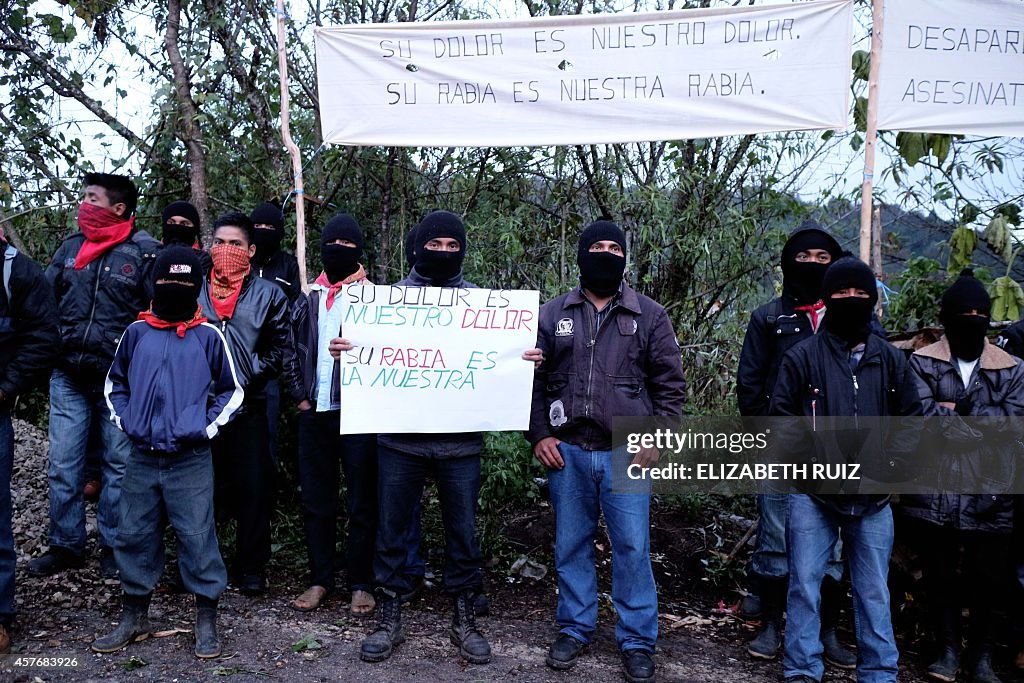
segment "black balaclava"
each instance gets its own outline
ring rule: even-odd
[[[250,217],[254,226],[258,224],[267,224],[272,225],[274,229],[267,229],[253,228],[253,244],[257,247],[253,258],[254,262],[264,264],[280,249],[280,245],[284,235],[284,220],[282,210],[272,203],[262,203],[255,208]]]
[[[448,211],[437,210],[428,214],[414,229],[416,233],[416,254],[415,269],[421,275],[429,279],[434,286],[441,286],[458,276],[462,269],[467,243],[465,227],[460,217]],[[458,241],[461,249],[457,252],[428,250],[425,245],[436,238],[450,238]]]
[[[825,274],[822,282],[821,293],[827,308],[824,322],[826,329],[839,337],[852,346],[867,340],[872,313],[878,299],[876,280],[872,271],[865,263],[854,257],[849,256],[841,258],[830,265]],[[849,288],[859,288],[870,294],[868,298],[851,297],[839,298],[832,298],[832,293]]]
[[[583,287],[597,296],[606,297],[614,295],[621,285],[626,263],[626,238],[620,227],[612,221],[600,220],[589,224],[581,234],[578,246],[577,263],[580,269],[580,282]],[[606,251],[598,252],[589,251],[590,247],[598,241],[614,241],[621,247],[623,255],[621,256]]]
[[[186,201],[175,201],[168,205],[162,212],[162,240],[165,245],[177,243],[192,247],[197,241],[201,223],[198,211],[194,205]],[[187,219],[193,223],[193,227],[174,224],[169,224],[168,220],[175,216],[179,216]]]
[[[814,262],[798,263],[795,258],[799,252],[814,249],[821,249],[830,253],[832,263],[842,257],[842,249],[836,240],[812,220],[805,220],[790,236],[783,248],[781,258],[781,265],[783,273],[783,291],[794,299],[798,305],[812,304],[821,299],[821,285],[825,272],[830,265]]]
[[[340,282],[358,270],[363,253],[364,238],[361,229],[355,218],[348,214],[343,213],[332,217],[323,230],[321,237],[321,257],[325,273],[329,281],[333,284]],[[350,241],[357,246],[353,247],[329,243],[339,239]]]
[[[201,265],[195,252],[190,246],[174,244],[162,248],[158,254],[153,267],[153,295],[152,311],[158,318],[170,322],[182,322],[192,319],[197,311],[197,302],[203,277]]]
[[[956,281],[942,296],[939,316],[953,356],[966,361],[973,361],[979,358],[983,351],[991,314],[991,299],[983,284],[973,276],[973,270],[964,269]],[[972,309],[982,315],[965,315]]]

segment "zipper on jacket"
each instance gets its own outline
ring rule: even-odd
[[[858,399],[859,385],[857,377],[855,373],[851,373],[853,384],[854,413],[855,421],[855,428],[859,429],[859,410]]]
[[[78,369],[80,374],[82,370],[82,362],[88,341],[88,335],[94,322],[100,279],[102,271],[102,266],[106,259],[108,253],[104,253],[97,264],[97,268],[92,303],[89,320],[83,335],[81,352],[78,361]]]

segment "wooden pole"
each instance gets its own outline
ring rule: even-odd
[[[884,275],[881,248],[881,223],[880,208],[876,207],[873,212],[872,223],[872,257],[871,266],[876,276],[880,278]]]
[[[283,141],[290,154],[293,170],[296,219],[296,257],[298,262],[301,285],[304,292],[309,292],[309,281],[307,276],[306,253],[305,207],[301,152],[291,136],[287,63],[285,47],[286,26],[285,21],[284,0],[275,0],[275,10],[277,21],[277,45],[281,102],[281,129]]]
[[[872,233],[873,183],[877,130],[878,82],[883,34],[884,0],[872,0],[872,32],[868,89],[868,100],[865,145],[865,161],[861,197],[859,255],[862,261],[868,263],[871,257]]]

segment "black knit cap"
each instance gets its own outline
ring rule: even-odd
[[[620,227],[615,223],[609,220],[599,220],[592,223],[585,228],[580,236],[578,247],[578,257],[587,252],[594,243],[601,241],[612,241],[617,243],[621,248],[624,256],[626,253],[626,238],[624,233]]]
[[[195,206],[189,202],[185,201],[175,201],[168,205],[162,212],[162,222],[165,223],[171,218],[178,215],[191,221],[196,231],[200,230],[200,216]]]
[[[341,239],[350,241],[356,245],[360,250],[364,245],[364,237],[360,226],[355,218],[349,214],[345,213],[341,213],[336,215],[330,219],[321,234],[321,244],[326,244],[335,240]]]
[[[266,202],[259,205],[252,211],[251,220],[254,225],[263,224],[273,225],[276,230],[283,230],[284,222],[283,212],[280,208],[271,203]]]
[[[973,309],[987,316],[991,316],[991,299],[983,283],[974,277],[973,269],[965,268],[954,283],[943,294],[941,300],[940,317],[948,315],[957,315]]]
[[[194,250],[190,247],[175,244],[161,248],[155,260],[152,275],[154,283],[162,280],[193,284],[196,288],[197,294],[202,282],[203,276],[201,264]]]
[[[435,210],[425,216],[415,229],[416,233],[415,243],[417,252],[421,252],[427,243],[434,239],[443,238],[450,238],[458,241],[463,252],[467,249],[467,239],[465,225],[460,217],[452,212],[441,210]]]
[[[837,291],[850,288],[858,288],[867,292],[873,304],[877,302],[878,296],[876,278],[869,266],[859,259],[851,256],[847,256],[839,259],[830,265],[824,276],[821,293],[826,302]]]
[[[821,249],[827,251],[831,256],[832,261],[836,261],[843,256],[843,250],[835,238],[822,228],[818,222],[812,219],[805,219],[798,228],[791,233],[783,248],[781,256],[781,264],[785,272],[788,264],[795,262],[796,255],[800,252],[812,249]]]

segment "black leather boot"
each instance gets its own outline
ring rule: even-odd
[[[367,662],[379,662],[388,659],[391,655],[394,648],[405,640],[401,625],[401,604],[398,596],[380,592],[378,596],[377,603],[379,607],[379,622],[376,630],[364,639],[360,651],[360,658]]]
[[[222,651],[217,631],[217,610],[218,600],[203,597],[196,595],[196,618],[194,630],[195,644],[195,656],[202,659],[206,659],[219,657]]]
[[[938,647],[938,658],[927,667],[927,674],[929,678],[947,683],[953,683],[956,679],[960,663],[959,609],[950,607],[942,607],[937,610],[936,617],[936,640]]]
[[[474,664],[485,664],[489,662],[491,657],[490,647],[486,639],[477,629],[475,623],[475,611],[474,607],[477,591],[465,591],[456,595],[454,599],[454,612],[450,632],[450,637],[452,644],[458,647],[461,656],[467,661]]]
[[[972,683],[1001,683],[1001,679],[996,675],[992,666],[993,640],[993,616],[991,610],[972,606],[971,627],[968,645],[972,652],[970,672]]]
[[[110,633],[95,640],[89,647],[95,652],[110,653],[122,649],[131,643],[143,640],[149,637],[153,629],[148,618],[148,612],[152,593],[141,596],[123,595],[122,615],[116,628]]]

